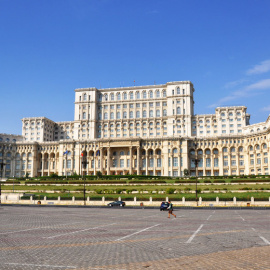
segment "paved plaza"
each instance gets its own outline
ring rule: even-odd
[[[212,209],[207,210],[199,209],[176,209],[175,213],[177,217],[167,218],[168,213],[154,209],[59,207],[0,206],[0,269],[15,270],[23,269],[32,270],[94,269],[98,270],[151,269],[270,269],[270,210],[251,209],[247,210],[235,209],[226,210]]]

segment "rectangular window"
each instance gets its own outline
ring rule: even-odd
[[[208,158],[206,160],[206,167],[211,167],[211,160],[212,159]]]
[[[146,166],[146,159],[143,159],[142,162],[142,167],[145,168]]]
[[[173,157],[173,166],[176,167],[178,166],[178,157]]]
[[[158,158],[157,161],[157,167],[161,167],[162,166],[161,159],[162,158]]]
[[[153,158],[150,158],[149,161],[149,167],[154,167],[154,162]]]
[[[124,166],[124,159],[120,159],[120,168],[123,168]]]

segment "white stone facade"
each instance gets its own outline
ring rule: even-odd
[[[74,121],[64,122],[55,122],[45,117],[23,118],[22,134],[24,142],[15,141],[12,154],[14,164],[10,170],[5,170],[6,175],[24,176],[28,174],[32,176],[49,175],[53,173],[60,175],[69,175],[75,172],[79,174],[96,174],[98,170],[105,174],[138,174],[182,177],[186,168],[192,176],[196,174],[193,158],[200,159],[197,175],[229,175],[252,174],[269,174],[269,157],[268,159],[270,118],[265,122],[252,125],[249,124],[250,115],[246,112],[247,108],[243,106],[225,107],[216,107],[215,114],[199,115],[194,114],[193,84],[189,81],[181,81],[158,85],[114,88],[108,89],[84,88],[75,90],[75,108]],[[87,159],[88,164],[86,169],[82,169],[82,151]],[[3,154],[5,161],[8,157],[4,156],[8,149],[6,147]],[[0,147],[7,143],[0,140]],[[196,150],[193,143],[196,142]]]

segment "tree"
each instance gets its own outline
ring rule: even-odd
[[[98,179],[102,177],[102,173],[99,171],[97,171],[96,175]]]
[[[184,176],[189,176],[189,170],[188,169],[184,169]]]

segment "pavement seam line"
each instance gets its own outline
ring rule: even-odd
[[[160,225],[161,224],[157,224],[155,225],[154,225],[150,227],[144,229],[131,234],[118,239],[115,241],[119,241],[126,238],[139,233],[147,230]]]
[[[196,235],[201,229],[204,225],[205,224],[201,224],[200,226],[193,234],[188,240],[186,243],[191,243],[194,238]]]

